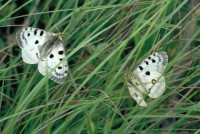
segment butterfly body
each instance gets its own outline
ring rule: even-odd
[[[25,63],[32,64],[38,64],[38,69],[41,74],[45,76],[53,70],[53,72],[49,75],[49,78],[58,83],[63,82],[67,76],[68,72],[68,65],[67,61],[62,62],[54,71],[53,69],[62,61],[65,56],[65,51],[63,42],[56,34],[45,31],[41,29],[29,27],[25,28],[23,28],[16,33],[16,37],[18,42],[19,47],[22,49],[22,58]]]
[[[142,62],[133,72],[128,75],[127,74],[128,80],[128,88],[131,95],[133,99],[135,99],[137,103],[141,106],[147,106],[147,105],[144,99],[146,97],[144,96],[149,96],[151,98],[157,98],[161,96],[164,93],[165,89],[165,79],[163,75],[162,74],[168,62],[168,57],[166,53],[164,52],[157,52],[151,55]]]

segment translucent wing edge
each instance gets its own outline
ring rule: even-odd
[[[38,67],[39,72],[44,76],[46,76],[48,73],[49,76],[47,77],[57,83],[61,83],[65,81],[68,75],[67,73],[64,77],[59,78],[53,75],[52,73],[56,71],[54,70],[52,71],[51,69],[49,72],[47,71],[49,67],[48,66],[48,65],[44,63],[46,62],[41,63],[43,62],[39,62]],[[66,64],[69,64],[67,62],[66,60]],[[67,69],[68,71],[68,66]],[[49,73],[52,72],[51,74]]]
[[[155,52],[160,55],[161,55],[161,56],[163,59],[162,66],[163,64],[164,68],[163,70],[164,70],[168,62],[168,56],[166,52],[162,51],[158,52]]]
[[[129,91],[130,94],[132,98],[136,101],[139,106],[141,106],[146,107],[147,105],[144,99],[143,93],[144,95],[145,91],[145,87],[144,89],[143,85],[139,84],[141,83],[136,75],[137,74],[132,73],[134,74],[129,75],[131,76],[128,75],[126,76],[127,84]]]
[[[21,34],[23,30],[23,28],[19,30],[16,32],[16,38],[18,46],[22,49],[23,48],[22,41],[20,37],[21,37]]]

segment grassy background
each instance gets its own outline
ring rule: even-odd
[[[200,106],[199,99],[200,101],[200,63],[199,59],[200,55],[200,5],[197,0],[101,0],[70,0],[66,1],[62,0],[53,1],[53,0],[42,1],[36,0],[22,1],[2,0],[0,4],[0,82],[1,86],[0,91],[0,133],[8,134],[13,133],[105,133],[149,133],[200,133],[200,114],[199,110]],[[37,65],[29,65],[22,62],[21,55],[21,51],[17,44],[15,37],[16,31],[24,26],[30,26],[44,29],[51,32],[62,32],[70,68],[69,76],[65,83],[58,85],[40,74],[37,69]],[[156,99],[148,99],[148,107],[144,108],[138,106],[129,94],[127,86],[124,79],[124,74],[127,68],[133,69],[146,57],[153,52],[162,50],[167,52],[169,56],[169,63],[164,74],[166,79],[166,90],[163,96]]]

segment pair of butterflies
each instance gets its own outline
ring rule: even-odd
[[[16,36],[19,46],[22,50],[22,57],[24,62],[30,64],[38,64],[38,69],[41,74],[45,76],[48,74],[50,79],[58,83],[65,81],[68,73],[68,65],[67,60],[63,61],[64,57],[66,56],[65,53],[64,43],[56,34],[44,31],[45,30],[29,27],[25,27],[27,28],[23,28],[16,33]],[[165,80],[162,74],[168,62],[168,55],[164,52],[156,52],[144,60],[131,74],[127,74],[126,79],[127,77],[127,82],[129,91],[133,99],[135,99],[137,103],[141,106],[147,106],[147,105],[144,99],[145,95],[147,95],[151,98],[156,98],[162,95],[165,89]]]

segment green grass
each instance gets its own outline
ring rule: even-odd
[[[180,132],[195,133],[200,133],[200,116],[199,112],[200,104],[199,102],[200,98],[200,64],[199,60],[200,54],[200,30],[199,9],[200,5],[197,0],[143,0],[139,1],[135,0],[130,1],[118,0],[103,1],[95,0],[71,0],[66,2],[65,0],[39,2],[30,0],[23,3],[8,0],[10,1],[0,1],[0,67],[0,133],[10,134],[15,133],[104,133],[128,134],[126,133],[176,133]],[[28,26],[42,28],[48,31],[57,33],[60,32],[64,41],[67,54],[66,58],[69,63],[69,75],[66,81],[62,84],[57,84],[41,75],[37,69],[37,65],[29,65],[23,62],[21,56],[21,51],[17,44],[15,37],[16,31],[24,26]],[[153,52],[162,50],[167,52],[169,56],[169,62],[165,71],[166,87],[165,93],[160,97],[156,99],[148,99],[148,108],[139,107],[131,97],[128,90],[124,77],[127,68],[133,70],[142,60]]]

